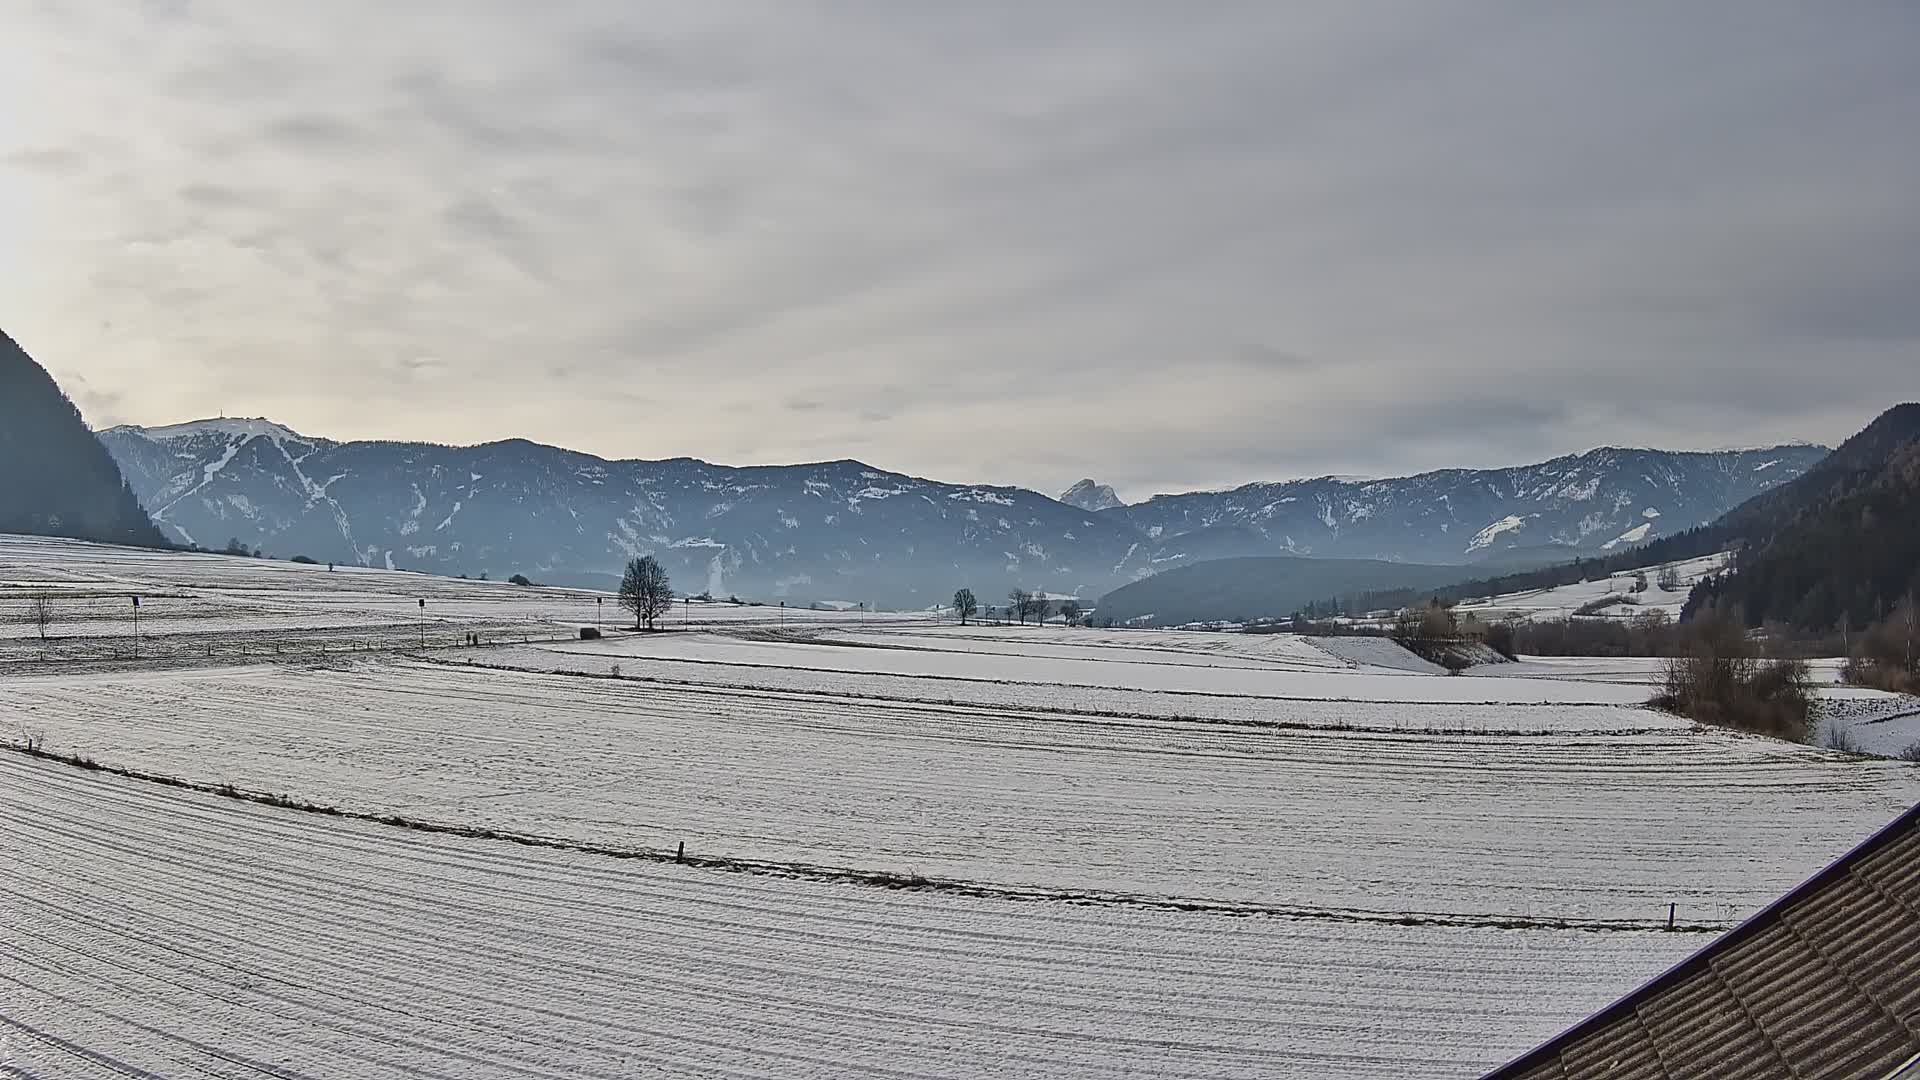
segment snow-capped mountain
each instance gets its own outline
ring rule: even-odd
[[[1136,537],[1124,522],[1105,520],[1018,488],[940,484],[845,461],[736,469],[693,460],[613,461],[520,440],[465,447],[383,442],[340,443],[307,437],[263,420],[211,420],[160,428],[116,427],[100,435],[161,527],[177,539],[217,550],[232,537],[279,555],[504,578],[520,572],[542,582],[611,585],[628,556],[651,553],[662,560],[680,591],[769,599],[858,601],[893,606],[932,604],[965,584],[989,598],[1015,583],[1090,594],[1106,588]]]
[[[964,584],[989,603],[1013,585],[1088,598],[1160,570],[1210,558],[1283,553],[1462,563],[1547,548],[1566,555],[1628,545],[1710,520],[1754,492],[1798,475],[1825,453],[1815,446],[1700,454],[1606,449],[1517,469],[1441,472],[1374,482],[1322,479],[1171,496],[1092,511],[1016,487],[948,485],[845,461],[785,466],[727,467],[694,460],[613,461],[518,439],[469,447],[390,442],[339,442],[309,437],[264,420],[220,419],[157,428],[119,427],[99,435],[155,520],[173,538],[217,550],[231,538],[278,555],[496,577],[522,573],[545,582],[610,586],[629,555],[656,554],[682,591],[801,602],[839,600],[902,607],[937,603]],[[1112,492],[1088,481],[1067,493],[1095,497]]]
[[[1397,479],[1361,480],[1334,477],[1248,485],[1228,491],[1164,495],[1101,516],[1118,516],[1158,542],[1186,535],[1197,546],[1214,546],[1230,532],[1261,553],[1366,558],[1418,563],[1478,562],[1523,553],[1614,551],[1709,522],[1753,495],[1799,475],[1829,453],[1823,446],[1785,445],[1765,449],[1699,452],[1604,448],[1526,466],[1488,470],[1443,470]]]
[[[1111,486],[1097,483],[1090,478],[1080,480],[1060,495],[1058,501],[1081,510],[1096,512],[1118,508],[1125,506]]]

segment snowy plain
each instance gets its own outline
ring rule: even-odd
[[[952,626],[923,613],[804,612],[722,605],[675,608],[692,631],[572,641],[596,612],[593,593],[0,537],[0,741],[0,862],[16,870],[0,886],[0,1063],[24,1076],[1030,1076],[1473,1077],[1627,991],[1817,869],[1920,797],[1920,767],[1703,729],[1641,707],[1653,669],[1636,662],[1534,662],[1458,677],[1426,673],[1378,642],[1328,644],[1290,636]],[[140,661],[112,647],[119,617],[79,613],[134,592],[162,606]],[[42,649],[21,601],[63,587],[64,640]],[[1837,692],[1858,725],[1900,731],[1897,700]],[[26,741],[150,778],[116,777],[19,753]],[[371,820],[238,801],[220,791],[336,807]],[[386,817],[473,833],[444,836],[377,820]],[[1656,931],[1676,903],[1683,931]],[[709,865],[673,864],[678,844]]]
[[[1763,741],[1695,730],[1466,735],[1263,728],[1190,721],[1139,720],[640,683],[402,662],[361,664],[342,670],[273,667],[23,679],[8,688],[9,712],[54,749],[250,790],[285,791],[342,808],[626,847],[672,850],[680,842],[704,854],[1013,886],[1323,910],[1656,922],[1673,902],[1697,921],[1724,922],[1759,906],[1920,796],[1920,772],[1902,764],[1780,754]],[[1661,856],[1614,866],[1622,846]]]
[[[835,674],[869,674],[1190,694],[1237,695],[1286,699],[1538,704],[1639,704],[1647,698],[1640,688],[1595,683],[1515,680],[1471,674],[1449,678],[1378,667],[1361,668],[1343,662],[1302,638],[1287,638],[1299,652],[1297,661],[1280,658],[1269,664],[1248,664],[1241,658],[1146,663],[1109,661],[1098,646],[1077,656],[1031,655],[1006,651],[873,647],[881,642],[855,634],[836,634],[823,639],[753,637],[717,633],[627,637],[613,641],[555,644],[549,650],[560,655],[600,659],[624,657],[647,662],[669,660],[792,669]],[[1060,630],[1059,641],[1070,644],[1077,631]],[[998,628],[982,627],[974,632],[977,637],[991,636]]]
[[[138,647],[144,657],[214,660],[313,652],[387,649],[406,645],[451,646],[474,632],[487,641],[523,641],[576,637],[581,627],[616,627],[623,617],[612,595],[590,591],[460,579],[345,565],[332,568],[213,554],[167,553],[43,538],[0,535],[0,662],[129,659],[134,654],[136,627],[132,597],[139,596]],[[691,602],[676,605],[668,620],[674,626],[743,628],[913,624],[933,618],[920,612],[868,617],[865,613]],[[28,611],[29,602],[42,596],[51,602],[49,639],[43,641]]]
[[[1004,901],[739,874],[444,837],[253,806],[3,755],[0,764],[0,851],[10,871],[0,882],[0,1043],[9,1075],[31,1077],[275,1076],[282,1080],[696,1077],[975,1080],[1013,1076],[1322,1078],[1473,1077],[1698,946],[1699,935],[1384,925],[1318,919],[1243,918],[1099,905]]]

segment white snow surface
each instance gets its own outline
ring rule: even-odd
[[[1442,679],[1387,668],[1354,669],[1303,639],[1289,639],[1313,659],[1308,662],[1249,666],[1240,659],[1187,663],[1112,663],[1096,655],[1072,657],[940,649],[845,647],[814,641],[714,634],[622,638],[611,642],[560,643],[550,646],[555,653],[600,657],[619,656],[642,660],[685,660],[854,674],[897,675],[996,682],[1211,695],[1224,694],[1290,699],[1525,704],[1531,703],[1640,705],[1648,696],[1638,688],[1596,683],[1529,682],[1472,674]],[[835,639],[859,642],[858,636],[835,635]]]
[[[1501,534],[1522,529],[1525,525],[1525,519],[1515,515],[1509,515],[1488,525],[1475,534],[1465,549],[1469,553],[1489,547]]]
[[[1562,586],[1464,600],[1455,610],[1462,615],[1470,613],[1487,622],[1505,618],[1552,619],[1572,617],[1583,606],[1612,596],[1631,597],[1634,602],[1615,604],[1598,613],[1598,617],[1623,618],[1658,610],[1676,619],[1694,583],[1725,568],[1730,557],[1723,553],[1633,570],[1620,571],[1604,578]],[[1655,584],[1662,570],[1672,567],[1680,576],[1680,588],[1671,592],[1661,590]],[[1649,589],[1633,594],[1636,574],[1645,574]]]
[[[677,604],[664,634],[626,634],[610,597],[587,592],[0,536],[0,737],[200,786],[186,789],[0,752],[0,1069],[27,1076],[532,1077],[893,1077],[1475,1077],[1646,980],[1709,939],[1656,932],[1672,902],[1690,927],[1731,926],[1920,799],[1920,766],[1704,729],[1644,708],[1657,660],[1529,661],[1456,677],[1432,674],[1385,640],[953,625],[929,613],[883,614]],[[1887,753],[1920,729],[1911,698],[1826,686],[1822,720]],[[221,798],[220,786],[343,809],[365,820]],[[20,599],[55,595],[53,639],[41,643]],[[143,597],[140,658],[131,651],[130,593]],[[391,815],[468,832],[425,833],[379,821]],[[600,619],[606,640],[576,640]]]
[[[1572,1021],[1700,944],[1699,935],[1390,925],[1293,918],[1238,919],[1118,906],[1009,901],[724,872],[442,836],[277,810],[1,755],[1,858],[6,859],[0,1018],[9,1072],[40,1077],[239,1075],[235,1062],[254,1062],[283,1080],[571,1077],[889,1078],[895,1080],[1216,1076],[1372,1080],[1383,1074],[1470,1078]]]
[[[281,440],[303,441],[301,436],[289,429],[262,418],[212,418],[177,424],[155,427],[131,427],[153,439],[162,440],[205,434],[225,435],[245,439],[260,436]]]

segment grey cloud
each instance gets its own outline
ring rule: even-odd
[[[185,202],[204,209],[225,210],[234,209],[251,210],[268,209],[275,205],[275,199],[266,192],[244,190],[226,185],[210,183],[193,183],[179,189],[178,195]]]
[[[98,387],[77,371],[62,367],[52,369],[56,379],[81,411],[83,418],[97,430],[124,422],[125,415],[123,411],[126,395],[124,391]]]
[[[86,155],[76,149],[60,147],[18,149],[0,155],[0,165],[33,171],[65,176],[79,172],[85,168],[87,161]]]
[[[1701,446],[1843,436],[1893,399],[1920,396],[1920,149],[1906,131],[1920,111],[1919,12],[1901,4],[1822,8],[1729,0],[1544,9],[1495,2],[1216,6],[1207,19],[1158,3],[689,6],[582,0],[538,11],[510,2],[342,3],[298,9],[206,0],[165,20],[166,51],[147,15],[59,9],[11,28],[31,49],[61,44],[67,63],[35,73],[34,100],[52,103],[0,137],[0,209],[8,237],[25,237],[17,265],[0,256],[0,306],[141,421],[242,408],[329,436],[543,437],[603,454],[755,461],[848,457],[917,474],[1060,488],[1089,474],[1128,495],[1302,475],[1511,463],[1606,443]],[[55,314],[112,310],[110,331]],[[619,394],[644,396],[653,419],[639,427]]]
[[[283,117],[268,124],[261,133],[264,138],[273,141],[316,150],[344,148],[361,141],[364,135],[357,127],[335,117],[317,113],[301,113]]]
[[[508,212],[491,200],[480,196],[469,195],[456,200],[444,210],[443,215],[448,224],[466,234],[473,243],[496,251],[525,273],[535,278],[544,276],[544,258],[520,218]]]
[[[1279,372],[1300,371],[1315,366],[1315,361],[1311,358],[1296,352],[1289,351],[1263,344],[1248,344],[1233,351],[1231,355],[1233,361],[1243,366],[1260,371]]]

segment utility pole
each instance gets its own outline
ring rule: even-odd
[[[420,645],[424,649],[426,642],[426,633],[427,627],[425,611],[426,603],[425,598],[420,598],[418,602],[421,613],[420,636]]]
[[[1914,670],[1914,590],[1907,589],[1907,672],[1910,676]]]
[[[136,661],[139,657],[139,628],[140,598],[134,594],[131,598],[133,613],[133,657]]]
[[[780,625],[783,631],[784,630],[785,624],[785,618],[786,602],[782,599],[780,602]]]
[[[604,597],[596,597],[596,631],[599,632],[602,628]]]
[[[690,608],[691,596],[683,598],[683,630],[690,628]]]

